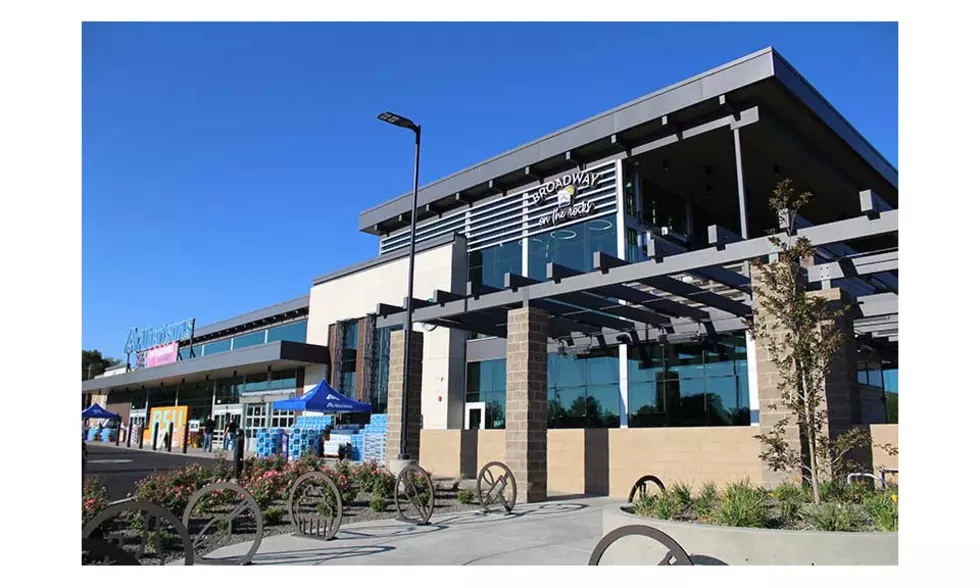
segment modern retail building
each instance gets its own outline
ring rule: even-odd
[[[853,310],[841,324],[849,336],[826,384],[830,429],[868,424],[877,441],[897,444],[897,437],[898,279],[898,171],[777,52],[768,48],[660,90],[421,187],[415,261],[415,323],[408,399],[410,453],[438,475],[471,475],[492,459],[507,462],[516,472],[524,499],[538,499],[543,491],[624,495],[639,475],[651,473],[666,481],[773,480],[760,461],[757,434],[774,423],[775,374],[764,350],[746,335],[745,319],[755,313],[747,262],[771,253],[766,230],[780,226],[767,201],[781,178],[816,195],[799,226],[820,249],[806,273],[813,292],[850,301]],[[400,429],[403,333],[411,193],[361,212],[356,229],[378,236],[379,256],[318,277],[301,297],[210,325],[170,337],[180,341],[178,361],[156,367],[116,370],[82,384],[85,401],[102,398],[128,422],[145,418],[147,407],[183,405],[191,417],[239,418],[251,439],[258,428],[290,426],[294,415],[271,410],[271,401],[304,392],[324,378],[339,391],[389,413],[388,458],[395,456]],[[897,465],[876,452],[875,465]]]

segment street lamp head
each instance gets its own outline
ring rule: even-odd
[[[387,111],[378,115],[378,119],[393,125],[409,129],[414,131],[418,131],[418,125],[417,125],[409,119]]]

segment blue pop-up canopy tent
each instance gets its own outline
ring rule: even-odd
[[[82,419],[114,419],[119,420],[120,416],[108,411],[100,405],[96,404],[93,404],[82,412]]]
[[[346,397],[329,386],[323,379],[315,388],[298,397],[273,402],[273,408],[277,410],[305,411],[327,413],[370,413],[372,408],[370,404],[356,401]]]

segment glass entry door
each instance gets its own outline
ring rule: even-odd
[[[485,428],[485,402],[469,402],[465,404],[465,421],[464,425],[466,430],[476,430]]]

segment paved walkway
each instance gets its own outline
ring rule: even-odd
[[[310,565],[333,564],[356,565],[585,565],[601,534],[601,506],[622,500],[605,497],[555,499],[530,505],[518,505],[510,515],[499,513],[483,514],[478,511],[448,514],[432,518],[428,526],[415,526],[394,520],[374,521],[345,525],[333,540],[327,541],[292,535],[265,537],[252,561],[253,565],[289,564]],[[239,544],[215,550],[209,557],[231,557],[245,553],[250,544]]]

